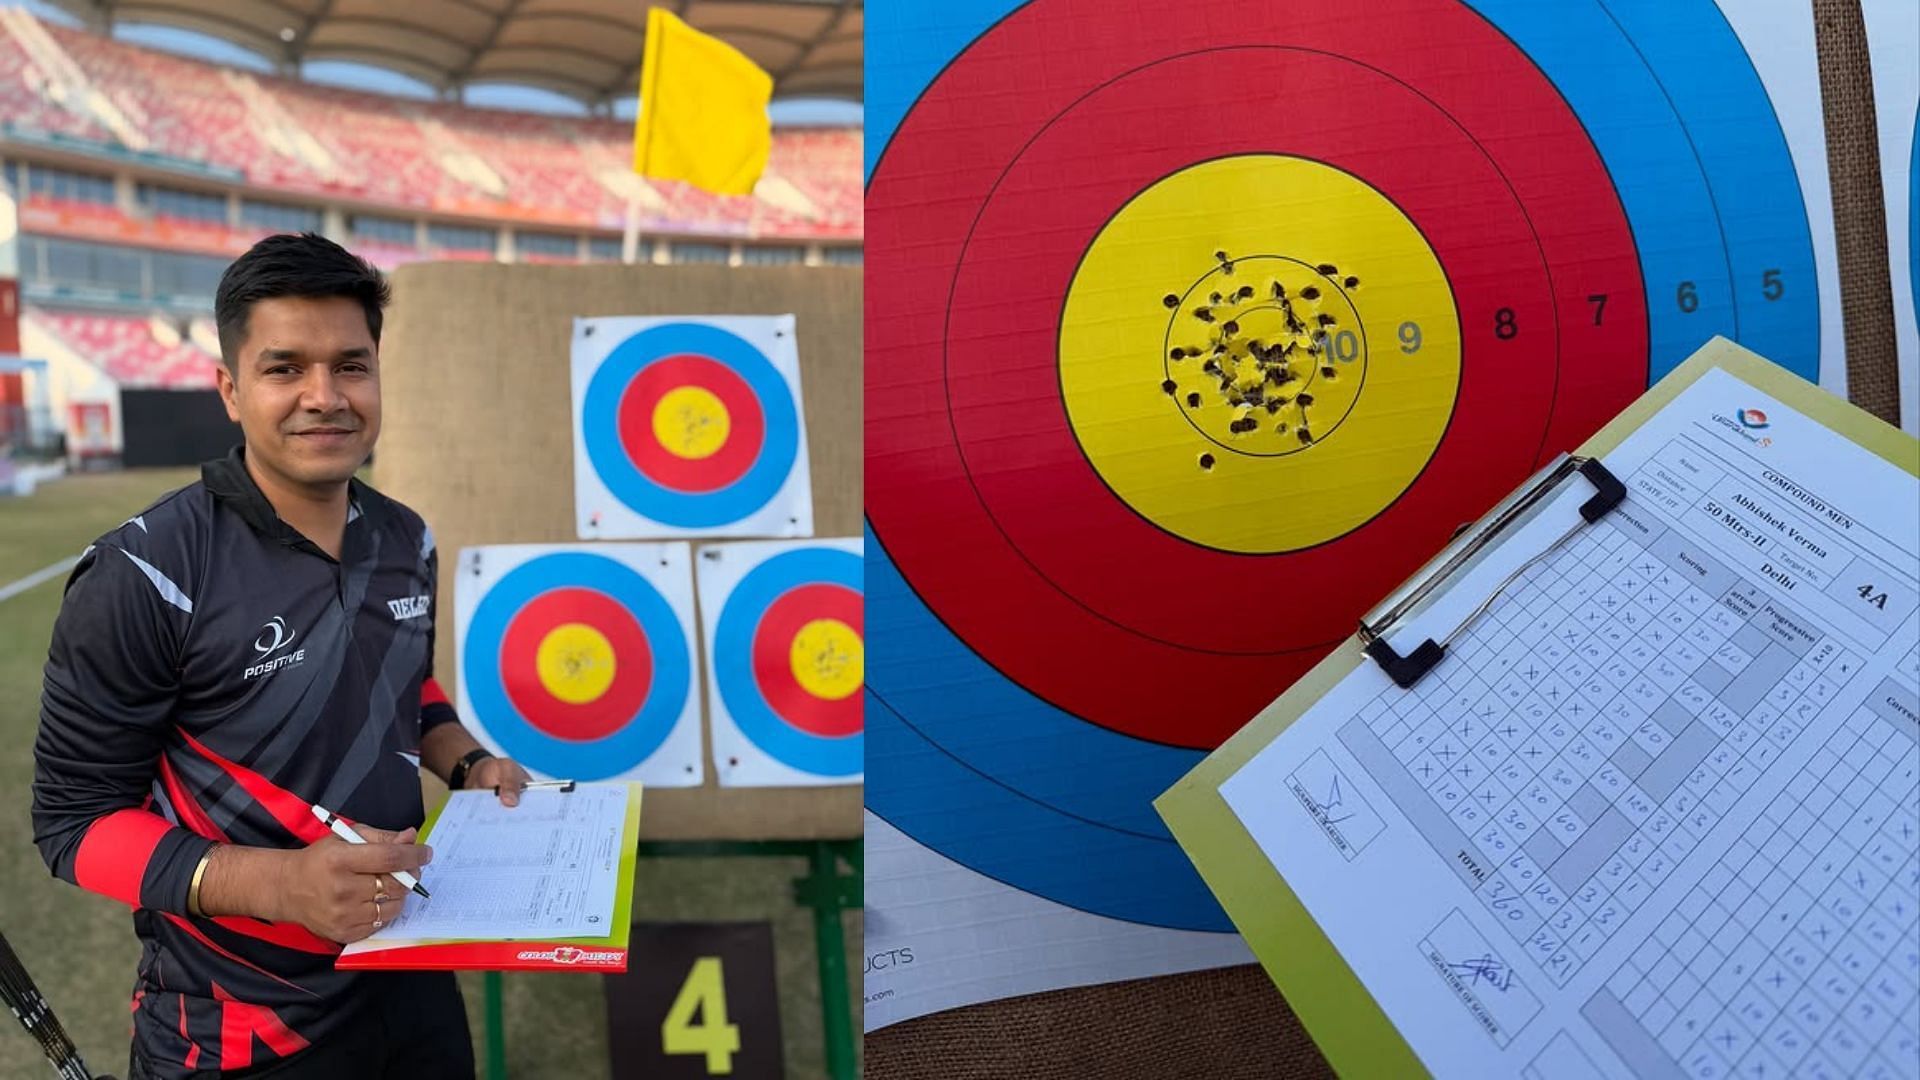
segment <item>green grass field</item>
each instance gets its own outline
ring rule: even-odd
[[[128,1008],[138,951],[128,912],[123,906],[52,879],[33,844],[28,811],[41,673],[65,575],[0,602],[0,789],[13,791],[0,840],[0,926],[93,1070],[125,1076],[130,1027]],[[806,870],[800,859],[701,858],[642,861],[634,917],[642,921],[771,921],[775,935],[784,1064],[791,1079],[824,1076],[820,1007],[811,913],[791,904],[791,880]],[[0,500],[0,587],[71,555],[167,491],[196,479],[195,470],[159,470],[80,476],[51,483],[26,500]],[[600,976],[586,974],[508,974],[504,979],[508,1074],[516,1078],[608,1078],[606,1006]],[[53,1076],[36,1046],[11,1019],[0,1018],[0,1077]],[[482,1060],[482,976],[462,975],[478,1060]],[[860,919],[847,919],[847,971],[860,972]]]
[[[166,492],[192,482],[199,477],[196,469],[165,469],[79,475],[45,485],[24,501],[0,497],[0,586],[13,582],[62,558],[76,556],[91,540],[122,523]],[[18,619],[0,608],[0,624],[12,635]]]

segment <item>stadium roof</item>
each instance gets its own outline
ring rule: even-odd
[[[283,63],[290,72],[308,60],[346,60],[391,68],[444,91],[475,83],[517,83],[551,90],[591,106],[635,93],[648,5],[639,0],[264,0],[50,0],[55,5],[99,29],[118,21],[173,26],[210,34]],[[835,97],[859,101],[863,94],[863,0],[669,0],[672,9],[692,26],[728,41],[774,76],[776,97]]]

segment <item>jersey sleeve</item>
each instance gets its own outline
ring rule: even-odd
[[[157,761],[172,723],[172,708],[178,685],[177,659],[191,616],[191,601],[163,572],[124,549],[102,543],[85,554],[69,580],[44,669],[41,720],[36,740],[31,813],[36,843],[53,875],[137,907],[184,914],[192,872],[214,843],[144,808],[156,775]]]
[[[429,627],[425,677],[422,682],[421,697],[420,732],[423,738],[428,731],[442,724],[457,721],[457,712],[433,674],[435,662],[435,636],[440,614],[435,610]],[[437,599],[437,551],[430,550],[426,556],[427,570],[427,594]]]

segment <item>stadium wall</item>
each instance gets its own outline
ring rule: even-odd
[[[223,402],[215,390],[137,389],[122,388],[120,395],[120,411],[123,445],[120,462],[126,468],[192,466],[223,456],[242,439],[239,427],[228,419]]]
[[[98,367],[66,346],[59,338],[40,327],[31,317],[20,320],[21,355],[47,361],[45,394],[55,424],[67,434],[67,456],[70,463],[79,464],[77,459],[83,456],[100,460],[115,460],[122,449],[120,386]],[[86,414],[103,419],[92,435],[86,434],[79,416],[86,410],[104,410]]]

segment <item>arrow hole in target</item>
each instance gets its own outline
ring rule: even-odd
[[[1221,448],[1239,454],[1274,456],[1297,451],[1329,435],[1353,408],[1366,377],[1364,330],[1349,291],[1359,285],[1358,275],[1343,275],[1333,263],[1311,264],[1283,255],[1257,254],[1230,259],[1224,249],[1213,252],[1216,264],[1181,293],[1166,293],[1159,302],[1170,310],[1160,388],[1197,431]],[[1266,285],[1224,281],[1237,263],[1265,274]],[[1346,386],[1337,385],[1349,364],[1358,378]],[[1202,471],[1210,469],[1212,454],[1202,456]],[[1322,285],[1330,295],[1322,305]]]

